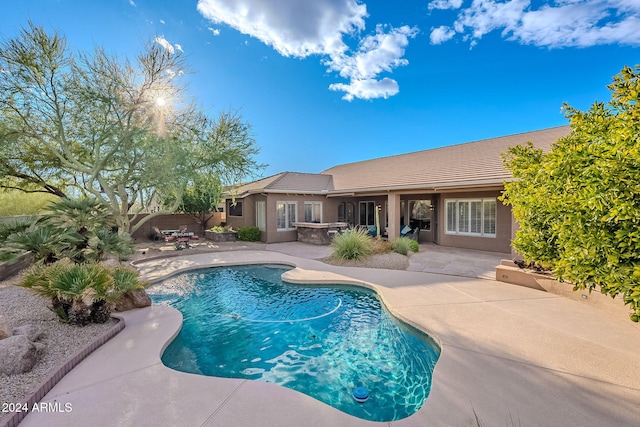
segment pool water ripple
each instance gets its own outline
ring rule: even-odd
[[[281,266],[242,266],[238,267],[219,267],[182,274],[148,288],[148,292],[155,303],[171,305],[181,311],[184,319],[183,328],[162,356],[163,363],[172,369],[211,376],[252,379],[269,382],[297,390],[352,415],[368,420],[389,421],[406,418],[422,407],[431,387],[431,375],[439,355],[439,348],[429,337],[404,325],[388,313],[375,293],[368,289],[336,285],[293,285],[282,282],[281,275],[289,268]],[[351,395],[355,387],[366,387],[371,394],[366,403],[357,403]]]

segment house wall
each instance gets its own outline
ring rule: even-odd
[[[255,203],[257,195],[251,195],[241,199],[239,198],[235,199],[236,204],[242,202],[242,216],[234,216],[230,215],[229,205],[233,201],[228,198],[225,202],[226,224],[236,230],[241,227],[256,227],[255,208]]]
[[[496,205],[496,237],[487,237],[455,235],[446,233],[446,208],[445,199],[452,199],[475,198],[497,198],[501,194],[500,191],[489,191],[487,192],[471,192],[443,193],[438,195],[436,207],[437,211],[436,242],[443,246],[509,253],[512,251],[510,245],[512,234],[512,226],[513,222],[510,206],[505,206],[498,199]]]
[[[266,224],[267,232],[264,241],[268,243],[273,243],[293,241],[297,241],[297,230],[278,231],[276,219],[276,206],[278,202],[297,202],[297,218],[298,222],[304,222],[304,201],[318,201],[322,203],[322,222],[337,222],[338,205],[336,201],[320,195],[298,195],[276,194],[270,194],[267,196],[266,213],[267,219]]]
[[[329,199],[322,195],[272,194],[263,195],[257,194],[248,196],[242,199],[237,199],[238,202],[243,201],[243,216],[231,216],[227,209],[227,224],[236,229],[249,226],[254,228],[257,224],[256,211],[256,202],[261,201],[266,201],[266,231],[261,232],[261,241],[268,243],[277,243],[282,242],[297,241],[297,230],[277,231],[276,206],[278,202],[297,202],[297,218],[299,222],[304,221],[304,201],[317,201],[322,202],[322,222],[336,222],[338,213],[338,204],[335,200]],[[231,199],[228,199],[226,203],[227,207]]]

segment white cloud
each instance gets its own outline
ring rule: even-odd
[[[433,0],[428,5],[428,10],[437,9],[443,9],[441,10],[450,9],[459,9],[462,4],[462,0]]]
[[[133,7],[137,7],[136,2],[135,4],[134,0],[129,0],[129,4]]]
[[[343,91],[347,93],[341,98],[348,101],[351,101],[355,98],[365,99],[386,98],[396,95],[399,91],[399,86],[395,80],[386,77],[381,80],[369,79],[355,80],[351,80],[349,84],[339,83],[329,85],[329,90],[338,91]]]
[[[332,55],[330,60],[324,62],[331,70],[336,71],[343,77],[357,79],[370,79],[383,72],[389,72],[396,67],[409,64],[407,60],[402,58],[409,39],[415,37],[417,29],[405,26],[391,30],[385,34],[383,26],[379,25],[376,29],[376,34],[365,37],[361,39],[358,50],[354,53],[348,52],[341,54]]]
[[[441,44],[449,40],[455,36],[456,32],[449,27],[445,26],[441,26],[436,28],[432,28],[430,35],[430,43],[436,45]]]
[[[504,38],[521,43],[553,48],[564,47],[585,47],[597,45],[616,44],[640,45],[640,0],[560,0],[552,1],[534,9],[529,0],[498,1],[494,0],[474,0],[469,8],[462,9],[453,25],[454,30],[475,45],[484,35],[498,29]],[[432,32],[432,44],[436,40],[443,42],[453,37],[452,32]],[[435,0],[436,3],[448,0]]]
[[[284,56],[305,57],[314,54],[333,54],[346,48],[342,42],[342,36],[364,29],[364,19],[367,15],[365,5],[360,4],[355,0],[282,0],[275,2],[260,0],[198,0],[197,10],[205,17],[216,23],[224,23],[271,46]]]
[[[173,45],[163,36],[156,36],[155,41],[157,43],[160,45],[171,54],[173,54],[174,53],[176,49],[183,51],[181,46],[179,44]]]
[[[211,27],[208,27],[207,29],[212,32],[214,36],[218,36],[220,35],[220,31],[219,29],[215,29]]]
[[[392,96],[398,92],[398,84],[390,78],[379,79],[378,74],[391,71],[397,67],[409,63],[403,57],[409,38],[415,37],[417,30],[406,26],[388,29],[378,24],[374,35],[360,36],[365,28],[365,20],[368,16],[365,5],[358,0],[282,0],[275,2],[260,0],[199,0],[197,8],[203,16],[215,23],[224,23],[271,46],[283,56],[303,58],[313,55],[322,56],[322,62],[339,75],[350,80],[349,84],[340,83],[331,85],[330,90],[344,90],[348,94],[343,98],[351,100],[355,97],[366,99]],[[356,50],[351,51],[345,40],[351,37],[360,41]]]
[[[164,25],[165,23],[166,22],[162,19],[160,19],[159,22]]]

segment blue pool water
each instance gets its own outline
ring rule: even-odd
[[[181,371],[211,376],[259,380],[281,385],[306,394],[349,414],[368,420],[389,421],[405,418],[421,408],[429,393],[432,373],[439,354],[439,348],[429,337],[401,323],[387,313],[374,291],[362,288],[337,285],[307,286],[283,283],[280,277],[289,267],[255,265],[235,267],[219,267],[182,274],[146,289],[155,303],[168,304],[182,312],[185,321],[180,333],[164,352],[162,362],[169,367]],[[364,403],[355,402],[353,390],[364,386],[369,392],[369,399]]]

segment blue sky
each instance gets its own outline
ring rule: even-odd
[[[640,0],[559,0],[555,1],[501,0],[424,0],[370,1],[348,0],[206,0],[195,1],[141,0],[23,0],[4,3],[0,21],[0,39],[13,37],[29,20],[66,36],[72,49],[89,50],[98,45],[115,54],[133,57],[145,41],[154,40],[184,52],[193,74],[188,75],[189,91],[212,116],[221,110],[238,109],[251,124],[261,152],[258,160],[269,165],[261,174],[267,176],[281,171],[318,172],[338,164],[568,124],[560,111],[563,102],[585,110],[596,100],[609,100],[607,86],[624,65],[640,64]]]

